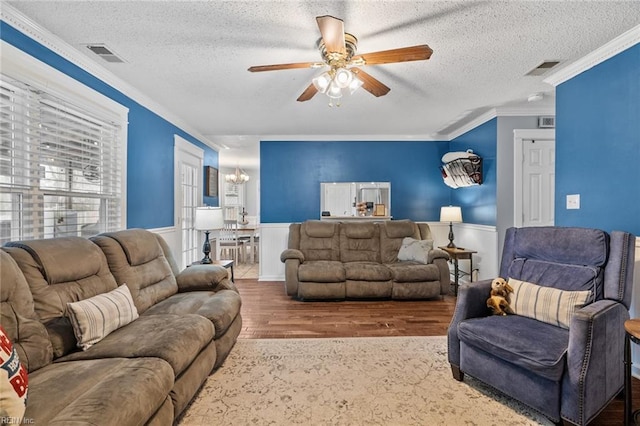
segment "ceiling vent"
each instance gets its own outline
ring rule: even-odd
[[[541,128],[555,128],[555,117],[553,116],[541,116],[539,117],[538,118],[538,127]]]
[[[554,67],[560,63],[560,61],[545,61],[527,73],[526,74],[526,75],[531,76],[539,76],[544,74]]]
[[[99,56],[106,61],[112,63],[124,63],[125,61],[115,54],[111,49],[107,47],[103,44],[87,44],[86,47],[94,53]]]

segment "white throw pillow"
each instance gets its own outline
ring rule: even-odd
[[[433,240],[419,240],[409,237],[405,237],[403,240],[397,257],[399,261],[415,261],[426,264],[428,263],[428,252],[433,249]]]
[[[28,388],[28,377],[26,368],[20,362],[17,352],[2,326],[0,327],[0,423],[5,424],[21,424],[26,407],[26,403]]]
[[[569,328],[570,322],[573,315],[577,310],[585,306],[591,295],[591,291],[567,291],[549,287],[541,286],[531,283],[509,278],[508,283],[514,290],[510,298],[510,305],[515,314],[531,318],[567,329]]]
[[[67,304],[67,314],[72,324],[79,348],[86,350],[115,330],[137,319],[139,315],[128,287],[124,284],[115,290],[80,301]]]

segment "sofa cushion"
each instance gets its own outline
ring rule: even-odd
[[[85,350],[104,338],[113,331],[133,321],[138,318],[138,313],[127,285],[122,285],[113,291],[95,296],[78,302],[68,303],[68,316],[73,327],[78,347]]]
[[[113,332],[85,351],[74,352],[59,359],[55,362],[62,362],[106,358],[124,358],[155,357],[163,359],[170,364],[176,377],[183,372],[192,362],[205,346],[210,343],[214,335],[214,327],[211,321],[201,316],[192,314],[176,315],[157,315],[141,316],[135,321]]]
[[[399,221],[385,221],[378,224],[380,228],[380,239],[381,261],[383,263],[393,263],[398,261],[398,254],[404,238],[409,237],[416,239],[420,239],[420,231],[416,223],[408,220],[401,220]]]
[[[236,291],[230,290],[222,290],[215,293],[208,291],[195,291],[183,293],[179,293],[168,298],[145,311],[144,315],[175,314],[183,314],[188,313],[200,315],[212,321],[215,327],[215,338],[222,336],[227,330],[234,320],[240,314],[241,304],[241,300],[240,296]]]
[[[26,407],[26,403],[28,387],[28,380],[27,371],[20,361],[18,354],[2,326],[0,325],[0,414],[3,418],[10,417],[14,423],[20,423]]]
[[[569,334],[568,330],[518,315],[492,316],[465,320],[458,325],[458,336],[463,343],[475,347],[506,361],[553,381],[559,381],[564,371],[565,360],[569,339]]]
[[[416,262],[399,262],[385,265],[391,270],[393,282],[416,282],[439,281],[440,277],[440,274],[437,266],[433,264],[424,264]]]
[[[340,224],[340,260],[343,262],[356,262],[361,261],[376,262],[380,263],[380,247],[379,228],[376,223],[347,223]]]
[[[345,272],[345,276],[347,280],[364,281],[387,281],[392,279],[392,271],[386,266],[378,263],[370,262],[349,262],[343,264]]]
[[[34,299],[35,311],[41,321],[45,322],[51,319],[64,316],[68,303],[80,300],[113,290],[117,287],[115,280],[110,272],[103,253],[98,247],[87,240],[79,237],[66,237],[44,240],[35,240],[7,243],[5,249],[14,259],[24,274]]]
[[[433,240],[419,240],[409,237],[405,237],[403,241],[397,256],[399,261],[416,261],[420,263],[427,264],[429,259],[429,251],[433,249]]]
[[[9,340],[11,340],[20,360],[29,372],[42,367],[52,362],[53,356],[52,346],[47,331],[42,323],[38,320],[34,310],[34,302],[28,285],[17,264],[7,252],[0,249],[0,324],[4,329]]]
[[[531,283],[509,278],[509,285],[514,289],[510,296],[510,305],[515,315],[520,315],[557,326],[568,329],[573,315],[576,311],[584,306],[591,297],[591,292],[587,290],[583,291],[565,291],[549,287],[541,286]]]
[[[153,233],[140,229],[130,229],[121,231],[101,234],[90,239],[98,245],[105,255],[110,269],[119,285],[126,283],[130,290],[139,313],[141,314],[150,307],[176,293],[178,288],[174,274],[157,238]],[[136,253],[142,249],[146,253]]]
[[[346,278],[344,267],[342,262],[338,261],[307,261],[299,266],[298,271],[298,278],[300,282],[317,282],[321,283],[344,282]]]
[[[306,260],[315,260],[336,261],[340,260],[339,233],[339,223],[315,221],[305,221],[300,228],[300,250],[303,254]]]
[[[138,358],[134,359],[116,358],[57,363],[51,364],[30,375],[30,389],[25,418],[33,419],[35,425],[61,426],[107,424],[119,425],[136,424],[145,424],[163,404],[174,383],[174,374],[169,364],[159,358]]]

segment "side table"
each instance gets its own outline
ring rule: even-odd
[[[210,265],[217,265],[222,266],[227,269],[230,269],[231,273],[231,281],[235,282],[234,275],[234,260],[212,260],[212,263],[207,264]],[[196,261],[189,265],[187,266],[196,265],[202,265],[202,261]]]
[[[636,420],[640,413],[640,409],[632,412],[632,386],[631,382],[632,378],[631,371],[631,367],[632,363],[631,358],[631,343],[640,344],[640,319],[631,319],[624,322],[625,333],[624,362],[625,375],[624,384],[625,393],[624,422],[625,426],[638,424]]]
[[[459,247],[454,247],[440,246],[438,248],[448,253],[454,265],[454,295],[457,296],[459,284],[459,276],[469,275],[471,282],[473,270],[473,254],[477,253],[477,251],[467,249]],[[464,271],[460,269],[458,261],[462,259],[463,260],[469,260],[469,272]]]

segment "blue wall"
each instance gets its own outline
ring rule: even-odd
[[[396,219],[408,219],[424,221],[439,221],[440,206],[449,204],[449,189],[444,184],[439,171],[440,159],[448,148],[448,142],[384,142],[380,141],[368,142],[314,142],[306,141],[296,142],[262,141],[260,146],[261,164],[260,174],[261,178],[261,223],[280,223],[299,222],[309,219],[318,219],[320,211],[320,182],[391,181],[391,215]]]
[[[127,168],[127,227],[155,228],[174,226],[174,135],[177,134],[205,150],[204,164],[218,168],[218,153],[214,150],[182,130],[125,95],[22,33],[1,20],[0,25],[0,38],[10,44],[121,104],[129,109]],[[218,205],[218,197],[205,197],[204,202],[210,205]]]
[[[483,158],[483,181],[482,185],[452,189],[450,204],[462,206],[463,222],[470,223],[495,226],[497,213],[497,191],[496,168],[497,136],[497,118],[494,118],[452,140],[449,148],[451,152],[471,150]]]
[[[556,224],[562,226],[575,226],[594,227],[606,230],[625,230],[640,236],[640,180],[638,172],[640,165],[640,43],[633,47],[563,83],[556,88]],[[581,205],[579,210],[566,210],[566,194],[581,194]]]

